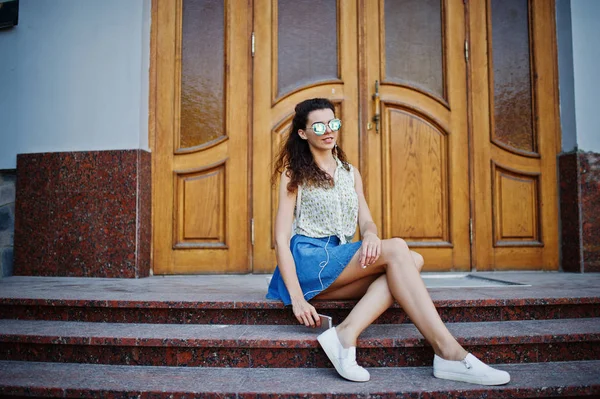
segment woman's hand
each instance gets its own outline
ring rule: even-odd
[[[310,303],[303,299],[300,299],[296,301],[292,301],[293,312],[298,321],[303,324],[307,327],[320,327],[321,325],[320,319],[316,310]]]
[[[377,235],[371,232],[367,232],[363,237],[361,248],[360,261],[361,268],[365,268],[370,265],[377,261],[381,253],[381,241]]]

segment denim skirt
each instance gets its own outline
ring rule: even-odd
[[[290,245],[292,255],[295,262],[297,275],[304,297],[308,301],[329,287],[338,277],[350,261],[361,245],[362,241],[340,244],[339,238],[334,236],[314,238],[296,234],[291,238]],[[271,279],[267,294],[267,299],[280,300],[286,305],[291,305],[290,295],[284,283],[278,265]]]

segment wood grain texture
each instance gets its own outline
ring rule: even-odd
[[[437,96],[429,93],[417,84],[399,84],[384,80],[384,61],[378,55],[378,50],[390,47],[384,41],[391,36],[385,34],[384,2],[365,2],[366,38],[364,42],[367,66],[366,90],[373,94],[374,81],[380,81],[382,127],[379,135],[374,129],[366,131],[366,146],[363,150],[367,170],[366,189],[368,200],[375,220],[384,238],[401,237],[426,258],[424,270],[469,270],[471,266],[469,238],[469,197],[468,158],[465,153],[468,143],[466,96],[466,67],[462,50],[465,38],[464,21],[464,4],[460,1],[444,1],[437,15],[429,16],[441,20],[441,31],[430,48],[442,43],[441,80],[446,85]],[[409,53],[404,55],[405,62],[414,63],[409,69],[418,67],[418,57],[412,57]],[[371,101],[368,105],[370,120],[376,112]],[[418,12],[418,8],[407,7],[403,12]],[[446,95],[448,101],[439,101]]]
[[[540,220],[539,173],[526,173],[508,169],[493,163],[492,172],[494,177],[492,189],[493,203],[492,207],[494,230],[493,246],[497,247],[504,246],[542,246],[540,231]]]
[[[384,0],[336,0],[337,52],[338,76],[311,82],[289,82],[291,90],[278,97],[278,68],[288,62],[278,43],[278,13],[272,0],[225,1],[225,136],[186,150],[178,149],[181,95],[182,1],[154,0],[153,5],[150,84],[150,143],[153,153],[153,250],[155,274],[178,273],[272,272],[276,262],[273,247],[273,226],[277,203],[277,187],[271,184],[272,161],[288,128],[295,104],[311,97],[331,98],[344,122],[340,142],[353,165],[360,168],[371,213],[383,237],[400,236],[425,257],[425,270],[455,270],[558,269],[558,214],[556,170],[556,154],[560,147],[556,54],[554,0],[528,0],[534,152],[510,148],[493,137],[494,101],[493,73],[495,68],[488,39],[491,24],[489,1],[442,0],[440,10],[441,32],[442,95],[433,93],[420,85],[386,79],[386,58],[395,47],[386,41]],[[173,244],[193,235],[224,243],[221,248],[175,249]],[[372,97],[376,79],[380,82],[381,131],[369,126],[376,111]],[[223,171],[200,184],[193,176],[221,164]],[[218,209],[215,214],[226,216],[199,218],[202,208]],[[178,191],[178,178],[190,183],[187,197]],[[250,32],[255,31],[255,57],[250,56]],[[405,54],[398,62],[417,63],[418,58]],[[465,62],[464,43],[469,39],[470,61]],[[254,221],[254,248],[250,236],[251,217]],[[469,222],[473,219],[473,242],[469,241]],[[419,68],[411,63],[403,68]]]
[[[227,139],[196,148],[194,152],[178,152],[181,108],[182,14],[182,2],[157,1],[156,115],[157,127],[154,154],[154,188],[153,207],[155,212],[154,227],[154,274],[214,273],[237,273],[250,271],[249,247],[248,174],[243,172],[247,170],[248,153],[249,105],[247,100],[249,91],[249,27],[247,22],[250,16],[249,4],[236,1],[225,2],[224,40],[225,108],[224,122]]]
[[[388,153],[386,157],[390,162],[386,169],[389,173],[389,192],[385,194],[389,199],[389,210],[386,214],[386,235],[403,238],[413,244],[435,241],[449,242],[448,187],[447,136],[437,128],[413,113],[405,110],[386,107],[386,119],[389,123],[384,130],[386,144],[385,149]],[[393,126],[394,134],[391,134]]]
[[[274,2],[267,0],[255,0],[254,5],[254,29],[256,40],[256,49],[253,72],[253,102],[252,171],[252,210],[254,222],[255,243],[253,254],[253,272],[272,272],[276,265],[276,259],[273,247],[274,222],[278,199],[277,184],[271,185],[271,175],[273,171],[273,161],[282,141],[288,133],[295,105],[303,100],[316,97],[324,97],[330,99],[336,107],[336,115],[343,119],[340,142],[351,163],[358,167],[358,106],[356,99],[358,95],[357,66],[357,33],[356,4],[351,1],[336,1],[337,12],[335,24],[338,28],[338,40],[337,53],[339,78],[310,83],[288,83],[296,88],[283,96],[277,97],[278,67],[293,61],[286,58],[284,53],[280,53],[277,35],[278,14]]]
[[[489,45],[486,41],[486,32],[491,32],[490,1],[469,3],[471,58],[470,64],[472,117],[474,208],[474,263],[478,270],[510,270],[514,269],[553,270],[558,269],[558,217],[556,162],[556,141],[558,127],[556,112],[556,72],[553,1],[529,1],[530,44],[532,65],[533,115],[537,155],[513,149],[493,142],[491,129],[494,113],[489,73],[494,70],[493,59],[488,56]]]
[[[177,187],[175,200],[176,206],[175,211],[176,225],[174,226],[176,238],[174,242],[174,248],[227,247],[226,236],[226,216],[225,212],[227,208],[226,199],[226,172],[224,162],[220,165],[196,172],[177,173],[176,178]]]

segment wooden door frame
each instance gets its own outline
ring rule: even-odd
[[[157,41],[158,27],[159,23],[157,19],[158,13],[158,0],[151,0],[151,15],[150,38],[149,82],[149,105],[148,128],[148,143],[151,154],[151,232],[150,255],[150,272],[152,276],[154,272],[154,258],[155,220],[156,188],[155,169],[156,153],[155,155],[157,130],[156,123],[157,99],[157,78],[156,73],[157,65]]]
[[[151,221],[152,225],[151,256],[151,272],[154,268],[154,240],[156,183],[155,174],[157,122],[156,114],[158,110],[157,87],[157,35],[160,28],[160,23],[157,19],[158,13],[158,0],[151,0],[151,7],[149,82],[148,137],[148,144],[151,152],[152,190]],[[370,90],[367,79],[366,56],[363,51],[358,51],[358,92],[359,96],[358,135],[359,141],[358,162],[364,179],[368,179],[365,151],[367,143],[366,126],[369,121],[369,100]],[[467,92],[469,151],[470,158],[469,167],[471,218],[475,220],[475,206],[474,202],[475,188],[473,182],[474,176],[472,163],[476,152],[473,137],[474,113],[472,108],[473,102],[472,62],[470,59],[467,65]],[[364,48],[367,25],[365,10],[365,3],[370,0],[357,0],[358,40],[358,49]],[[248,197],[250,218],[252,218],[252,203],[253,191],[251,178],[252,174],[253,150],[252,143],[253,127],[251,123],[248,138],[249,157],[248,155],[249,193]],[[553,63],[547,67],[552,69],[554,75],[552,95],[557,97],[558,89],[557,80],[558,74],[555,24],[551,36],[553,55]],[[559,155],[561,148],[560,115],[558,109],[558,100],[554,102],[555,122],[555,152]],[[471,2],[467,0],[465,6],[466,34],[469,44],[478,39],[473,37],[470,29],[472,25]],[[471,259],[472,270],[476,269],[477,259],[474,253],[477,240],[476,234],[471,247],[472,254]],[[551,14],[552,21],[555,21],[554,0],[548,0],[553,4],[548,10]],[[250,75],[250,93],[253,93],[253,81]],[[250,246],[249,256],[253,257],[253,248]],[[253,105],[249,111],[253,115]],[[247,1],[252,4],[252,0]],[[540,0],[530,0],[536,2]]]
[[[459,214],[462,219],[469,218],[470,202],[452,202],[452,197],[457,197],[464,191],[468,192],[467,184],[463,190],[457,182],[451,182],[456,177],[451,174],[459,172],[468,180],[470,166],[468,160],[462,161],[459,152],[463,141],[466,148],[469,137],[466,76],[460,84],[455,84],[455,80],[448,78],[450,71],[455,71],[461,75],[466,75],[467,71],[462,51],[462,42],[467,36],[463,1],[459,0],[443,0],[442,12],[445,17],[441,26],[444,39],[442,43],[444,54],[442,61],[446,96],[444,105],[449,111],[448,129],[451,133],[448,156],[454,168],[447,170],[449,182],[448,200],[449,226],[453,252],[444,259],[451,259],[452,271],[469,271],[472,267],[471,250],[469,241],[468,222],[462,223],[452,215]],[[358,12],[359,26],[359,91],[360,115],[359,119],[360,149],[360,168],[365,184],[365,196],[371,207],[371,212],[382,236],[389,227],[385,225],[385,215],[390,213],[386,199],[378,193],[385,191],[385,182],[369,183],[371,178],[384,179],[385,162],[369,167],[368,160],[380,157],[384,149],[383,130],[377,133],[367,127],[374,113],[374,108],[372,99],[374,81],[377,77],[381,84],[380,91],[383,96],[381,100],[381,114],[383,115],[386,84],[391,83],[381,74],[383,63],[380,54],[384,41],[381,26],[385,17],[382,8],[384,3],[380,0],[359,0]],[[439,253],[440,246],[426,244],[413,247],[418,253],[421,248],[433,258]],[[434,259],[431,263],[431,270],[451,271]],[[412,106],[410,101],[404,101],[401,105],[418,113],[421,108]],[[442,103],[425,93],[420,93],[433,103]],[[374,140],[370,136],[380,134],[381,141],[373,145]],[[368,60],[379,59],[376,69]],[[379,48],[369,43],[376,36]],[[461,43],[461,48],[451,45],[449,41]]]
[[[488,14],[489,0],[466,2],[467,33],[470,55],[467,67],[468,87],[470,156],[471,183],[470,181],[471,212],[473,223],[472,262],[474,270],[489,271],[495,262],[489,248],[492,243],[492,228],[486,209],[491,213],[491,195],[481,182],[491,182],[487,167],[481,167],[491,159],[490,151],[481,149],[488,148],[480,143],[490,137],[491,129],[491,119],[490,96],[494,95],[488,75],[489,71]],[[535,132],[552,131],[541,139],[538,135],[538,152],[542,158],[540,170],[556,174],[556,184],[550,188],[546,182],[540,189],[540,196],[546,199],[548,205],[542,208],[540,219],[551,217],[550,209],[554,208],[558,221],[558,169],[549,170],[548,163],[557,163],[557,157],[561,148],[561,138],[558,93],[558,72],[556,38],[555,0],[527,0],[532,14],[529,18],[531,37],[535,38],[530,49],[535,65],[532,65],[532,89],[538,98],[542,94],[553,101],[534,101],[534,123],[537,127]],[[544,252],[542,270],[558,270],[560,261],[558,247],[560,239],[557,225],[542,230],[542,240],[549,250]],[[539,121],[535,119],[537,115],[545,115]],[[524,166],[524,171],[528,171],[530,166]],[[514,256],[520,256],[517,250]],[[555,258],[551,253],[558,253]],[[485,48],[485,53],[479,50]],[[481,134],[475,135],[475,130]],[[485,76],[485,80],[479,77]]]
[[[155,266],[157,211],[156,207],[158,194],[159,180],[157,171],[158,155],[158,135],[161,122],[167,125],[172,125],[179,116],[175,115],[176,109],[173,93],[167,93],[166,97],[162,89],[163,97],[169,98],[160,98],[160,85],[165,83],[165,78],[158,75],[170,74],[174,76],[174,68],[180,61],[181,54],[177,53],[176,45],[159,54],[159,47],[167,41],[163,37],[159,37],[159,31],[169,26],[170,22],[160,20],[160,18],[172,19],[173,15],[166,15],[176,13],[176,9],[181,6],[181,0],[152,0],[151,7],[149,84],[148,142],[152,156],[151,166],[152,196],[151,214],[152,236],[150,247],[151,253],[151,273],[155,271]],[[228,29],[230,24],[248,30],[247,42],[239,42],[238,47],[248,51],[242,58],[247,61],[238,64],[228,65],[226,69],[246,71],[248,78],[248,107],[241,113],[242,117],[246,116],[250,119],[252,93],[251,88],[251,75],[252,59],[250,53],[250,37],[252,18],[245,18],[246,28],[232,18],[245,19],[231,13],[230,20],[225,26],[225,34],[229,35]],[[245,230],[242,235],[246,247],[245,252],[248,256],[236,254],[237,260],[248,259],[244,270],[222,270],[227,273],[251,272],[251,235],[250,223],[246,223]],[[247,177],[251,176],[251,124],[248,122],[247,140],[238,140],[236,146],[247,147],[246,169]],[[247,219],[249,222],[251,215],[251,205],[250,181],[248,180],[241,192],[246,194]],[[160,57],[172,57],[173,66],[169,65],[166,71],[158,71]],[[233,120],[233,111],[226,108],[225,118]],[[251,9],[253,0],[246,0],[245,6]],[[227,53],[235,50],[228,47],[225,54],[226,60],[231,56]],[[161,2],[172,5],[172,10],[168,7],[160,6]],[[167,33],[175,36],[171,39],[176,41],[177,31]],[[168,114],[173,118],[164,118]],[[229,7],[234,6],[232,1]],[[174,48],[175,52],[169,54]],[[229,87],[223,89],[229,91]],[[238,247],[237,252],[241,251]]]
[[[276,264],[272,238],[272,217],[276,212],[276,204],[271,203],[273,196],[269,195],[268,202],[272,209],[267,210],[264,203],[266,192],[271,193],[272,186],[270,177],[272,172],[270,159],[258,156],[261,149],[272,148],[273,140],[272,133],[280,127],[285,126],[285,122],[293,115],[294,106],[299,102],[306,99],[306,91],[311,92],[310,97],[324,97],[330,99],[337,108],[341,106],[341,112],[346,128],[342,131],[341,144],[351,163],[357,162],[359,145],[358,129],[352,126],[358,125],[356,112],[351,109],[349,104],[355,104],[358,87],[358,81],[351,82],[344,80],[349,76],[355,76],[356,64],[356,26],[341,22],[352,20],[356,16],[355,2],[343,0],[336,1],[338,24],[338,78],[325,81],[317,81],[298,88],[277,98],[276,92],[277,78],[277,46],[274,34],[277,30],[275,21],[277,9],[272,7],[272,0],[256,0],[254,6],[254,29],[256,40],[256,62],[253,66],[252,78],[259,82],[266,82],[265,87],[253,89],[253,98],[252,125],[257,125],[256,135],[252,137],[252,169],[258,173],[250,180],[253,201],[252,208],[252,217],[256,219],[254,229],[256,241],[253,247],[254,273],[270,273]],[[353,92],[352,98],[346,98],[349,92]],[[253,157],[255,147],[257,156]],[[336,88],[336,92],[332,93],[332,88]],[[270,21],[264,24],[260,21]]]

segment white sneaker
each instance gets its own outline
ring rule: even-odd
[[[510,380],[510,375],[504,371],[495,369],[487,365],[469,353],[464,360],[458,361],[452,361],[446,360],[434,354],[433,371],[434,376],[438,378],[484,385],[498,385],[507,384]]]
[[[320,344],[337,371],[342,377],[351,381],[360,382],[365,382],[370,380],[370,375],[368,371],[356,363],[356,347],[351,347],[347,349],[344,349],[338,338],[335,327],[332,327],[317,337]]]

